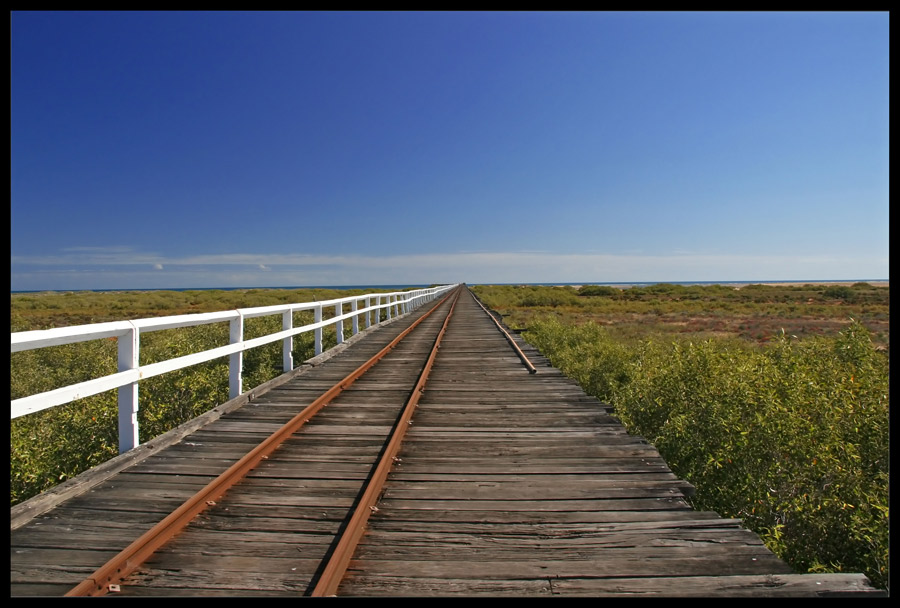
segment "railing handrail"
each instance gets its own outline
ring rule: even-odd
[[[236,309],[232,310],[100,323],[11,333],[11,353],[98,339],[115,338],[118,343],[118,369],[115,373],[11,401],[11,419],[110,390],[118,388],[119,426],[119,451],[123,452],[139,445],[137,418],[137,385],[140,380],[229,355],[229,393],[231,399],[242,394],[242,353],[246,350],[281,340],[283,344],[283,372],[293,370],[292,347],[293,336],[310,331],[315,331],[314,351],[317,356],[322,353],[322,328],[335,324],[338,344],[343,342],[343,320],[353,320],[353,335],[359,332],[358,317],[365,315],[366,327],[381,324],[379,310],[386,310],[386,320],[390,320],[392,308],[396,315],[405,314],[457,286],[453,284],[405,291],[367,293],[328,300]],[[139,365],[140,333],[201,325],[226,321],[230,323],[230,344],[145,365]],[[243,319],[282,314],[282,330],[247,340],[243,338]],[[314,313],[314,323],[293,328],[293,313],[311,309]],[[334,306],[335,316],[322,320],[323,308]],[[352,311],[344,313],[343,306],[349,303]],[[373,324],[370,317],[372,312],[377,313]],[[365,300],[365,307],[358,308],[359,302]]]
[[[139,319],[128,321],[117,321],[11,333],[11,353],[52,346],[126,335],[131,329],[130,322],[144,331],[155,331],[174,328],[194,326],[235,319],[239,316],[246,318],[258,317],[287,312],[295,312],[314,309],[319,306],[328,306],[366,299],[374,296],[385,297],[414,294],[432,289],[440,289],[445,286],[435,288],[425,288],[417,290],[393,292],[378,292],[328,300],[236,309],[206,313],[196,313]],[[368,311],[393,306],[392,302],[378,306],[374,306],[344,315],[345,318]],[[337,319],[329,318],[325,325],[334,323]]]

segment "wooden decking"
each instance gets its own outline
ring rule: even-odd
[[[692,510],[685,499],[693,488],[674,476],[653,446],[627,433],[604,405],[587,395],[517,336],[517,342],[539,370],[531,375],[469,292],[464,290],[398,458],[337,595],[344,596],[551,596],[558,595],[767,596],[880,595],[861,574],[797,575],[736,520]],[[247,491],[204,513],[191,528],[134,574],[120,592],[124,595],[302,595],[308,593],[322,557],[344,521],[384,437],[372,429],[390,427],[390,415],[380,412],[410,390],[399,381],[401,369],[421,364],[403,350],[338,406],[326,408],[331,419],[307,428],[289,456],[272,463],[247,482]],[[13,511],[11,538],[11,595],[61,595],[229,465],[285,419],[408,325],[421,311],[360,337],[328,361],[299,372],[278,387],[220,408],[199,422],[141,448],[147,455],[130,454],[62,490],[60,500],[38,499]]]

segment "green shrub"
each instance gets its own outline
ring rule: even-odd
[[[621,294],[621,290],[614,287],[601,285],[586,285],[581,287],[578,291],[578,296],[616,296]]]
[[[825,298],[832,299],[836,299],[848,301],[853,301],[857,294],[851,287],[838,285],[839,286],[830,286],[825,289],[822,294]]]

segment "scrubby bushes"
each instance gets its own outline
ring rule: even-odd
[[[854,301],[856,297],[856,291],[850,287],[846,286],[829,286],[823,292],[823,297],[830,299],[836,299],[848,301]]]
[[[802,337],[815,334],[833,335],[849,316],[860,321],[872,332],[873,339],[879,347],[887,348],[889,340],[889,287],[862,283],[852,286],[853,298],[837,299],[826,297],[824,293],[829,288],[821,285],[746,285],[739,288],[732,285],[683,285],[663,284],[619,289],[610,286],[586,285],[579,289],[547,286],[477,285],[472,290],[490,308],[499,312],[515,327],[525,327],[537,316],[550,312],[575,321],[595,320],[620,336],[683,334],[711,336],[729,336],[765,343],[780,329]],[[589,293],[607,293],[607,289],[616,289],[616,295],[595,297]]]
[[[614,297],[622,294],[622,290],[610,286],[598,285],[585,285],[578,289],[578,296],[597,296]]]

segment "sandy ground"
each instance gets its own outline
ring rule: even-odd
[[[817,285],[840,286],[851,286],[859,281],[848,281],[844,282],[838,281],[803,281],[799,282],[753,282],[741,283],[723,282],[722,284],[730,286],[739,289],[747,285],[790,286]],[[882,287],[889,287],[889,281],[863,281],[873,286]],[[623,289],[635,286],[628,284],[610,285],[610,286]],[[580,289],[583,285],[569,285],[576,289]],[[602,283],[597,283],[597,285],[605,285]]]
[[[734,287],[742,287],[746,285],[775,285],[773,286],[783,285],[790,287],[805,285],[828,285],[829,287],[833,285],[845,285],[848,287],[857,283],[867,283],[873,287],[889,287],[888,281],[800,281],[796,283],[729,283],[729,285],[734,285]]]
[[[728,283],[732,286],[739,287],[751,284],[758,284],[774,286],[791,286],[814,285],[843,286],[851,286],[858,281],[839,282],[841,281],[824,281],[820,282],[812,281],[806,282],[788,282],[766,283],[752,283],[736,284]],[[884,287],[889,286],[889,281],[863,281],[873,286]]]

